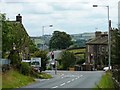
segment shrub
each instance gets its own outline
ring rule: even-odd
[[[11,59],[11,65],[15,68],[19,68],[21,61],[20,54],[19,56],[19,51],[17,50],[11,50],[9,55],[8,58],[10,61]]]
[[[2,65],[2,72],[7,72],[5,71],[10,70],[10,65],[6,64]]]
[[[46,64],[48,60],[47,56],[47,52],[46,51],[42,51],[41,50],[34,52],[33,58],[34,57],[40,57],[41,59],[41,66],[42,68],[41,67],[42,71],[46,70]]]
[[[21,65],[20,72],[25,75],[30,75],[30,73],[32,69],[29,65],[28,63],[22,62]]]
[[[68,69],[69,67],[73,67],[75,65],[76,59],[74,53],[67,51],[63,51],[61,58],[61,63],[63,67],[63,69]]]

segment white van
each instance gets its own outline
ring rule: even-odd
[[[30,63],[28,64],[31,65],[35,70],[40,72],[41,70],[41,58],[40,58],[34,57],[36,58],[31,58],[31,60],[22,60],[22,62]]]
[[[35,70],[40,71],[41,71],[41,58],[31,58],[31,65]]]

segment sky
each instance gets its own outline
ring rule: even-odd
[[[88,32],[102,31],[103,32],[108,31],[108,10],[106,6],[110,5],[109,6],[110,10],[110,20],[112,20],[112,27],[117,28],[118,26],[118,1],[120,0],[18,0],[0,0],[0,13],[6,13],[7,20],[9,17],[9,20],[15,20],[16,16],[16,15],[21,14],[23,20],[22,21],[23,24],[25,28],[30,36],[41,36],[43,35],[42,30],[44,25],[45,29],[44,27],[44,35],[47,34],[51,35],[54,31],[58,30],[59,31],[63,31],[69,34],[76,34]],[[98,7],[93,7],[93,5],[96,5],[97,3]],[[53,25],[53,27],[49,27],[49,25]]]

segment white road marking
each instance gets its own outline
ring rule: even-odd
[[[67,81],[67,83],[70,83],[72,81]]]
[[[61,86],[65,85],[65,83],[63,83],[59,86]]]
[[[74,81],[74,79],[71,80]]]
[[[62,76],[61,78],[63,78]]]
[[[79,78],[74,78],[77,79]]]
[[[57,88],[59,86],[53,86],[55,87],[51,87],[53,88]]]
[[[82,74],[81,77],[83,76]]]
[[[74,77],[74,75],[70,75],[73,77]]]

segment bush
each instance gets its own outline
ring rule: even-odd
[[[6,64],[2,65],[2,72],[7,72],[5,71],[10,70],[10,65]]]
[[[48,79],[53,77],[49,74],[44,73],[40,73],[39,76],[39,78],[44,79]]]
[[[47,52],[46,51],[42,51],[41,50],[34,52],[33,58],[34,57],[40,57],[41,59],[41,68],[42,66],[41,70],[44,71],[46,70],[46,64],[48,61]]]
[[[25,75],[30,75],[30,73],[32,69],[29,65],[28,63],[22,62],[21,65],[20,72]]]
[[[9,55],[8,58],[10,61],[11,59],[11,65],[15,68],[19,68],[20,67],[21,59],[19,53],[19,51],[17,50],[11,50]]]
[[[69,67],[73,67],[75,65],[76,59],[74,53],[67,51],[63,51],[61,58],[61,63],[63,67],[63,69],[67,70]]]

